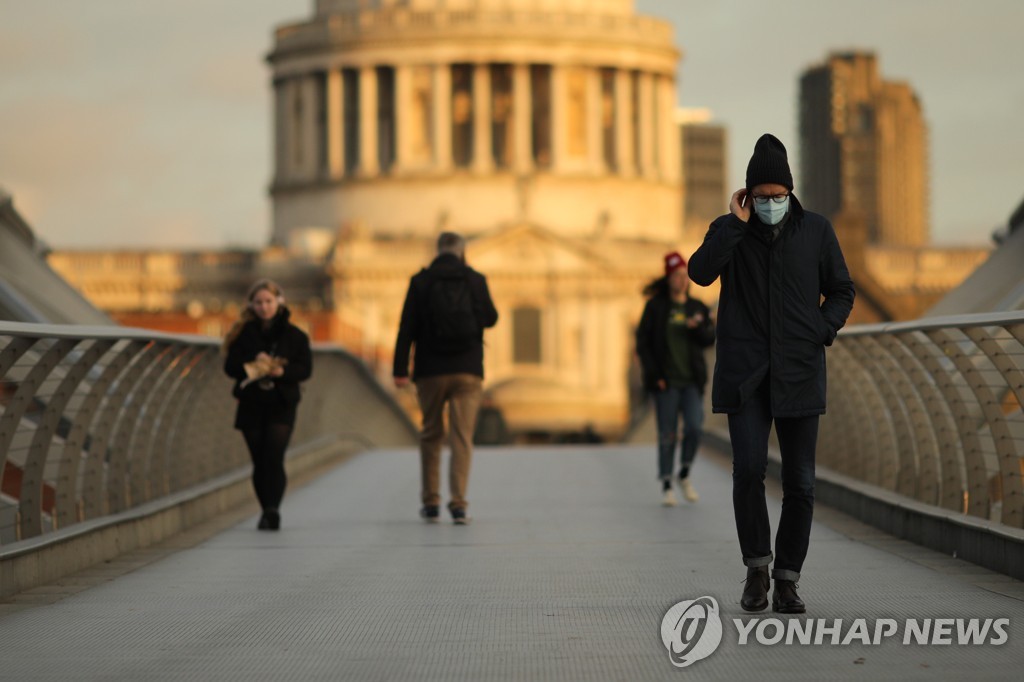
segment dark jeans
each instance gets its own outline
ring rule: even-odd
[[[252,483],[261,507],[265,510],[278,508],[284,495],[287,483],[287,478],[284,467],[284,459],[292,431],[292,426],[288,424],[269,422],[257,428],[243,429],[243,435],[249,450],[253,465]]]
[[[701,435],[704,416],[702,395],[695,385],[690,385],[680,388],[669,388],[654,393],[655,410],[658,436],[658,475],[662,481],[671,480],[675,449],[678,439],[678,422],[681,415],[683,422],[683,436],[682,440],[680,477],[685,478],[696,455]]]
[[[770,405],[770,384],[767,378],[737,414],[730,414],[728,420],[733,453],[733,503],[739,541],[744,563],[749,567],[767,566],[772,560],[770,523],[766,506],[764,481],[766,474],[769,431],[773,422]],[[773,579],[798,580],[808,547],[814,500],[814,463],[819,416],[774,419],[781,453],[783,497],[781,516],[775,540],[775,562],[772,574]]]

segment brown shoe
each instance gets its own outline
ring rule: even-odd
[[[767,565],[759,567],[748,567],[746,580],[740,604],[745,611],[752,612],[764,611],[768,605],[767,593],[770,583],[769,573]]]

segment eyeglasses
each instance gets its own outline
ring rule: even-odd
[[[770,198],[774,203],[779,204],[785,203],[786,199],[790,196],[787,192],[783,194],[755,196],[753,198],[754,202],[760,205],[765,205]]]

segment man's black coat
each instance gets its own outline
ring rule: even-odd
[[[412,277],[404,303],[394,356],[393,377],[408,377],[410,350],[415,342],[414,371],[413,379],[452,374],[465,373],[483,377],[483,329],[493,327],[497,322],[498,314],[491,299],[485,277],[468,266],[457,256],[450,254],[440,254],[429,266]],[[435,278],[457,269],[463,270],[469,284],[476,318],[481,330],[479,339],[467,350],[455,353],[440,351],[431,347],[427,313],[429,289]]]
[[[695,283],[706,286],[721,276],[721,290],[717,320],[717,356],[712,393],[713,411],[735,414],[767,375],[770,381],[772,416],[795,417],[824,414],[826,405],[826,370],[824,346],[830,345],[850,314],[856,293],[832,225],[823,216],[805,211],[793,195],[790,212],[777,236],[773,240],[771,228],[760,222],[753,211],[747,224],[731,213],[714,220],[704,240],[688,263],[689,276]]]

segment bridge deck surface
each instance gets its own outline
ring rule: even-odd
[[[819,508],[800,591],[809,607],[805,617],[761,614],[761,619],[842,619],[844,636],[857,618],[897,620],[901,632],[877,645],[741,645],[733,619],[749,620],[738,604],[744,572],[735,538],[728,464],[719,454],[703,451],[692,477],[702,497],[698,504],[661,508],[652,445],[477,450],[470,488],[472,525],[427,525],[418,520],[418,458],[412,450],[370,452],[356,457],[286,497],[281,533],[257,533],[252,517],[190,548],[50,604],[0,614],[0,679],[444,680],[913,679],[1018,679],[1024,660],[1024,591],[1019,583],[962,562],[892,540],[830,511]],[[721,645],[711,656],[683,670],[672,667],[659,633],[663,614],[676,602],[706,595],[718,599],[725,628]],[[902,645],[903,625],[907,619],[1009,618],[1008,642],[1002,646]],[[776,522],[779,504],[776,490],[769,506]]]

